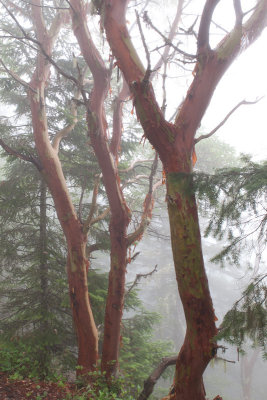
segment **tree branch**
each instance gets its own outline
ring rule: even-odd
[[[16,157],[21,159],[25,161],[33,163],[40,172],[42,169],[41,162],[31,155],[25,155],[13,149],[5,143],[4,142],[1,138],[0,140],[0,146],[9,154]]]
[[[106,209],[99,215],[93,219],[92,220],[90,226],[91,226],[104,219],[105,219],[110,212],[110,208],[109,207]]]
[[[206,2],[203,10],[199,28],[197,44],[198,54],[202,52],[204,50],[209,49],[209,33],[212,16],[216,7],[220,0],[206,0]]]
[[[186,57],[191,59],[196,57],[196,55],[188,53],[182,50],[178,47],[173,44],[172,41],[172,36],[171,34],[170,38],[165,36],[158,28],[156,28],[148,16],[147,12],[144,12],[144,21],[154,29],[162,38],[167,46],[174,48],[175,50]],[[177,23],[178,25],[178,20]],[[173,35],[174,37],[174,34]],[[156,71],[156,68],[155,69]]]
[[[151,66],[150,55],[147,44],[146,43],[140,20],[139,14],[138,13],[136,9],[135,11],[136,17],[139,30],[143,46],[144,47],[147,61],[147,67],[145,75],[143,79],[143,82],[147,82],[149,80],[151,72]]]
[[[77,90],[75,94],[73,99],[71,101],[70,111],[72,119],[72,122],[64,127],[64,128],[57,132],[53,140],[52,145],[52,146],[56,152],[57,153],[58,153],[61,140],[69,135],[69,133],[73,130],[76,125],[78,121],[77,114],[77,104],[76,102],[79,98],[80,94],[80,90]]]
[[[195,144],[202,140],[210,137],[216,133],[227,121],[232,114],[241,106],[244,105],[248,105],[255,104],[261,100],[263,98],[261,98],[254,101],[249,102],[249,101],[244,100],[238,103],[226,116],[211,132],[205,135],[202,135],[194,140]]]
[[[0,59],[0,63],[3,67],[6,72],[16,81],[19,83],[28,90],[30,90],[35,93],[36,93],[36,90],[31,87],[29,83],[28,83],[22,79],[15,73],[9,69],[7,67],[4,63],[2,59]]]
[[[241,4],[241,1],[239,0],[233,0],[234,6],[236,17],[236,25],[242,25],[243,15]]]
[[[120,92],[116,98],[114,100],[113,123],[113,132],[111,141],[110,146],[110,150],[117,163],[118,163],[119,151],[121,141],[122,129],[122,111],[123,105],[125,101],[130,95],[130,91],[127,83],[123,76],[123,81],[122,88]]]
[[[92,220],[97,208],[97,200],[98,192],[101,176],[101,174],[99,174],[95,179],[94,187],[93,191],[92,200],[91,206],[89,214],[87,218],[83,224],[83,230],[84,232],[88,232],[90,228]]]
[[[172,365],[175,365],[177,360],[177,356],[173,356],[169,357],[166,357],[161,360],[160,364],[156,367],[152,373],[146,380],[144,383],[144,387],[137,400],[147,400],[153,391],[155,385],[160,377],[166,369],[168,367]]]
[[[144,274],[137,274],[134,281],[128,289],[125,294],[125,297],[136,287],[141,279],[144,278],[146,278],[153,275],[156,271],[157,273],[157,265],[155,265],[154,269],[148,273]]]
[[[144,203],[144,208],[140,224],[135,231],[127,236],[127,245],[128,247],[141,238],[147,227],[150,223],[152,216],[152,212],[154,204],[153,193],[158,187],[162,185],[162,180],[158,181],[153,186],[153,180],[155,176],[157,170],[158,162],[158,156],[156,152],[153,163],[151,167],[151,170],[149,178],[149,188]]]
[[[146,159],[144,160],[137,160],[133,161],[131,165],[128,168],[120,170],[120,173],[127,173],[134,169],[137,165],[141,165],[141,167],[143,163],[147,163],[155,161],[152,159]]]
[[[182,13],[182,9],[184,2],[184,0],[179,0],[177,7],[176,14],[172,24],[171,27],[168,37],[168,42],[172,43],[180,21]],[[157,71],[161,68],[162,64],[162,63],[166,63],[168,55],[170,50],[170,46],[168,44],[164,49],[163,53],[153,69],[153,71],[151,75],[152,80]]]

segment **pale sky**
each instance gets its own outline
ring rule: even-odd
[[[221,139],[234,146],[239,152],[250,153],[258,159],[262,159],[267,157],[267,54],[266,50],[267,38],[267,30],[265,30],[260,38],[234,62],[222,79],[215,92],[212,101],[208,110],[202,121],[202,127],[209,131],[217,125],[234,106],[242,100],[253,101],[261,96],[265,96],[260,102],[254,105],[248,105],[242,106],[232,115],[228,121],[216,134]]]

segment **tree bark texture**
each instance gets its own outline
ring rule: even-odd
[[[48,306],[48,278],[47,241],[47,206],[46,202],[47,192],[47,188],[45,182],[41,177],[40,186],[40,203],[39,236],[39,266],[40,288],[40,305],[41,311],[40,328],[41,334],[45,334],[48,330],[49,325],[48,318],[49,309]],[[42,346],[38,353],[41,374],[43,374],[43,379],[47,374],[48,370],[49,354],[49,350],[46,346]]]
[[[118,367],[121,321],[123,312],[127,258],[127,229],[130,219],[130,212],[127,206],[121,189],[117,166],[119,148],[121,137],[121,117],[123,100],[128,93],[127,84],[117,101],[114,113],[113,124],[113,135],[110,147],[108,143],[107,128],[104,106],[104,101],[108,92],[110,81],[110,73],[106,68],[104,62],[91,37],[86,20],[86,11],[83,2],[71,0],[73,29],[84,57],[93,75],[94,85],[87,107],[87,117],[88,131],[92,145],[102,172],[104,184],[109,202],[111,215],[109,227],[111,248],[110,253],[110,267],[108,293],[106,303],[101,369],[106,372],[108,378],[116,373]]]
[[[208,283],[205,271],[201,247],[201,242],[198,219],[197,208],[192,185],[192,174],[184,172],[171,172],[166,175],[167,185],[167,201],[171,232],[172,247],[176,276],[179,292],[183,306],[186,320],[186,333],[183,345],[179,353],[176,365],[175,382],[176,399],[204,400],[205,396],[203,391],[202,378],[203,373],[206,367],[216,352],[216,344],[213,339],[217,332],[215,324],[215,317],[209,290]]]
[[[174,124],[167,122],[156,101],[152,86],[134,47],[127,29],[126,20],[127,0],[105,0],[104,24],[108,41],[119,66],[131,90],[137,115],[143,128],[145,136],[157,151],[163,164],[166,175],[167,197],[173,255],[178,287],[184,310],[187,326],[184,342],[177,359],[175,379],[175,400],[204,400],[205,396],[202,381],[203,372],[216,351],[214,340],[216,334],[215,317],[204,266],[196,201],[194,195],[192,181],[192,156],[194,151],[195,135],[202,118],[208,106],[217,84],[236,56],[257,38],[267,22],[267,0],[261,0],[246,23],[242,25],[243,16],[239,7],[235,7],[236,22],[232,31],[212,50],[209,43],[209,29],[213,13],[219,0],[206,0],[200,23],[198,38],[197,60],[192,83],[176,117]]]
[[[87,285],[87,276],[88,262],[85,253],[85,249],[87,237],[83,232],[82,225],[77,216],[70,197],[60,162],[56,151],[51,145],[48,133],[45,105],[45,87],[49,82],[50,64],[45,55],[39,52],[37,56],[36,68],[31,80],[28,94],[30,101],[34,138],[39,158],[42,166],[41,170],[43,177],[47,184],[54,200],[56,211],[67,241],[68,255],[67,265],[69,284],[69,290],[74,322],[77,334],[78,346],[78,364],[82,367],[77,373],[85,373],[94,370],[97,362],[98,352],[98,335],[90,306]],[[32,16],[35,26],[36,33],[38,41],[44,52],[49,56],[51,56],[52,49],[62,23],[61,13],[59,11],[48,32],[44,22],[42,12],[42,8],[39,0],[34,0],[32,6]]]

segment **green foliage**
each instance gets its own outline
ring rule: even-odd
[[[219,239],[227,239],[227,244],[223,250],[211,260],[223,264],[224,260],[238,264],[241,262],[240,255],[243,250],[247,251],[256,247],[263,247],[267,237],[267,217],[266,210],[267,188],[267,162],[258,163],[252,162],[249,157],[243,155],[242,162],[242,167],[219,169],[214,175],[210,175],[202,173],[195,174],[195,186],[200,202],[200,210],[209,220],[205,233],[206,236],[211,235]]]
[[[122,332],[122,345],[120,355],[120,368],[123,375],[129,378],[136,388],[142,385],[144,381],[155,366],[158,365],[163,357],[171,355],[171,342],[156,340],[153,337],[155,326],[159,323],[160,317],[158,313],[145,311],[141,307],[140,311],[130,318],[124,318]],[[166,378],[170,376],[170,370],[167,370],[164,376]]]
[[[131,393],[134,384],[127,380],[122,376],[118,377],[113,377],[107,382],[105,375],[98,371],[89,374],[89,380],[93,383],[91,383],[84,388],[83,381],[81,382],[82,384],[81,394],[71,397],[74,400],[85,400],[89,399],[96,400],[135,400]]]
[[[260,269],[260,260],[264,260],[264,254],[266,253],[267,225],[266,203],[267,197],[267,162],[255,163],[247,156],[243,156],[241,160],[243,167],[226,168],[218,170],[212,175],[201,173],[195,174],[195,187],[198,195],[200,209],[208,220],[208,224],[205,232],[206,236],[211,235],[219,240],[226,239],[226,244],[220,252],[212,258],[212,261],[217,262],[224,266],[225,261],[239,265],[248,264],[247,260],[251,258],[253,253]],[[267,295],[266,275],[258,275],[252,280],[244,291],[240,300],[236,302],[230,311],[225,315],[220,333],[218,337],[236,345],[241,348],[245,341],[249,339],[253,346],[258,346],[262,348],[264,357],[266,357],[267,319],[266,301]]]
[[[42,350],[40,342],[34,344],[31,337],[27,339],[13,338],[10,340],[5,340],[1,339],[0,346],[0,359],[1,371],[8,373],[10,378],[13,379],[37,378],[44,377],[44,370],[47,371],[45,379],[55,380],[59,377],[55,370],[49,369],[48,360],[46,360],[47,364],[42,363],[42,370],[41,370],[39,361],[37,356],[39,352],[47,350],[47,344],[48,340],[46,337],[46,343]]]
[[[230,311],[228,311],[224,318],[218,338],[226,341],[237,346],[241,349],[248,338],[254,347],[259,347],[262,349],[264,358],[267,358],[267,289],[266,280],[267,276],[265,273],[264,275],[256,277],[243,292],[241,299],[236,302]]]

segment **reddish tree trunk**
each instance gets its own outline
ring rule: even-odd
[[[68,257],[67,266],[69,282],[69,288],[74,322],[77,334],[78,344],[78,363],[82,368],[77,373],[85,373],[94,370],[97,362],[97,358],[98,336],[89,301],[87,285],[87,274],[88,262],[85,255],[85,248],[87,237],[83,232],[83,228],[77,216],[69,194],[59,158],[56,151],[52,146],[49,139],[46,115],[44,90],[49,81],[50,65],[45,56],[40,51],[37,56],[36,69],[30,83],[29,95],[35,144],[42,167],[41,171],[52,195],[58,217],[66,238],[68,250]],[[61,15],[59,11],[48,32],[44,24],[44,20],[42,14],[42,8],[39,0],[34,0],[32,7],[32,14],[38,40],[46,54],[51,55],[52,47],[61,26]]]
[[[213,340],[216,333],[215,320],[202,254],[197,208],[192,186],[191,159],[194,148],[194,139],[196,131],[205,112],[218,82],[241,49],[243,50],[256,39],[266,24],[267,16],[267,0],[260,0],[253,13],[246,23],[242,25],[242,10],[235,4],[236,23],[231,33],[227,35],[215,50],[211,50],[209,42],[209,30],[212,16],[219,0],[206,0],[200,24],[198,39],[198,56],[192,84],[180,109],[174,124],[167,123],[156,101],[150,81],[145,80],[145,70],[131,41],[127,28],[125,15],[128,1],[120,0],[105,0],[105,18],[104,23],[108,41],[133,95],[135,108],[146,136],[158,152],[165,170],[167,186],[167,200],[171,231],[172,248],[179,293],[183,304],[187,326],[185,340],[177,359],[175,382],[175,398],[181,400],[204,400],[205,396],[202,383],[202,374],[217,348]],[[242,40],[245,35],[246,41]]]
[[[109,87],[109,73],[100,54],[94,44],[86,23],[86,11],[83,3],[79,0],[71,0],[72,12],[73,29],[78,41],[84,57],[92,73],[94,80],[94,86],[87,107],[87,114],[88,130],[95,153],[103,175],[103,179],[110,206],[111,217],[109,226],[111,247],[110,252],[110,262],[109,285],[106,305],[101,369],[106,372],[108,378],[112,375],[117,373],[120,341],[120,331],[124,300],[125,282],[125,277],[127,261],[127,241],[126,237],[128,224],[130,219],[130,213],[126,204],[120,185],[117,167],[118,154],[121,135],[121,123],[122,103],[128,92],[126,86],[123,91],[117,102],[114,115],[113,134],[112,144],[109,147],[107,135],[107,126],[104,108],[104,103]]]
[[[183,160],[179,162],[180,171],[172,172],[178,165],[166,165],[167,171],[172,171],[166,173],[167,195],[167,201],[171,232],[172,249],[178,288],[184,310],[187,328],[184,343],[179,353],[176,365],[175,384],[176,399],[183,400],[205,400],[202,381],[202,377],[204,370],[215,353],[216,345],[213,339],[217,332],[215,324],[215,317],[206,274],[203,259],[196,201],[194,196],[190,154],[185,151]]]

